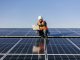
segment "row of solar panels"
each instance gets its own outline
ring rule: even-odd
[[[51,38],[47,39],[49,40],[49,44],[48,44],[47,49],[48,51],[47,50],[48,54],[80,54],[80,49],[79,51],[80,47],[80,38]],[[19,38],[0,38],[0,53],[5,53],[10,49],[19,41],[20,41],[14,48],[15,49],[12,49],[10,53],[13,54],[17,54],[15,53],[20,54],[32,54],[32,47],[36,44],[34,43],[38,43],[35,41],[37,41],[41,38],[25,38],[21,40],[21,42]],[[74,46],[74,44],[75,44],[75,45]]]

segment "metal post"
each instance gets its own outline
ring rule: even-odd
[[[45,60],[48,60],[47,50],[47,46],[46,42],[47,38],[44,38],[44,50],[45,56]]]

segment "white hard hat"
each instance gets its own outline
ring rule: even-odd
[[[42,16],[38,16],[38,20],[43,19],[43,17]]]

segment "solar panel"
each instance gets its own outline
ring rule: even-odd
[[[11,32],[7,31],[9,32],[6,32],[2,31],[4,32],[0,31],[0,36],[4,36],[8,34],[9,33]]]
[[[10,53],[32,53],[32,50],[31,50],[34,43],[35,43],[36,39],[26,38],[28,39],[24,39],[18,44],[17,45]],[[17,48],[17,49],[16,50],[16,48]]]
[[[11,34],[9,35],[11,36],[23,36],[27,33],[25,32],[15,32]]]
[[[77,56],[71,55],[58,55],[52,56],[54,55],[49,55],[48,58],[48,60],[79,60],[80,58],[80,56],[76,55]]]
[[[50,53],[51,54],[52,53],[52,54],[77,54],[80,53],[80,50],[76,48],[75,46],[69,41],[67,39],[64,38],[51,38],[49,39],[49,44],[47,49],[48,49],[48,53]],[[52,50],[52,51],[51,50]],[[51,52],[50,51],[51,51]]]
[[[80,32],[80,28],[69,28],[69,30],[76,31],[76,32]]]
[[[42,60],[46,60],[46,53],[40,54],[33,54],[32,49],[35,44],[40,38],[0,38],[0,58],[5,60]],[[49,42],[49,44],[47,46],[47,54],[48,60],[80,60],[80,38],[48,38]],[[51,35],[49,36],[78,36],[80,35],[75,32],[78,31],[79,33],[79,29],[50,29]],[[8,30],[6,28],[7,31],[10,30],[8,31],[10,32],[5,35],[14,36],[37,36],[37,34],[32,29],[8,29]],[[42,56],[42,58],[40,59],[39,58],[39,56]],[[15,32],[12,32],[13,31]]]
[[[6,35],[13,36],[24,36],[26,33],[26,36],[37,36],[36,32],[31,29],[0,29],[0,36],[6,36],[4,35],[8,36]],[[51,34],[48,36],[80,36],[80,29],[69,29],[59,28],[55,28],[53,29],[49,29]]]
[[[43,55],[42,54],[42,59],[39,59],[37,55],[25,55],[27,56],[23,55],[10,55],[6,56],[7,57],[3,60],[45,60],[45,56]]]

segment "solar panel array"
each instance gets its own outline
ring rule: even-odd
[[[1,29],[0,30],[0,36],[26,36],[24,35],[29,36],[37,36],[37,34],[35,33],[36,32],[31,29],[27,29],[23,28],[24,29],[20,28],[16,29],[18,28],[10,28],[12,29],[8,28],[3,28]],[[49,30],[51,34],[48,36],[80,36],[80,29],[78,28],[72,29],[68,28],[70,29],[66,28],[68,29],[64,28],[66,29],[60,28],[56,28],[52,29],[49,29]]]
[[[38,39],[39,41],[39,38],[0,38],[0,59],[4,60],[46,60],[45,57],[45,53],[40,55],[43,57],[40,59],[39,59],[39,55],[35,54],[32,53],[32,49],[35,44]],[[47,52],[48,60],[80,60],[80,38],[48,38],[49,42],[49,44],[47,46]],[[37,36],[37,34],[31,29],[0,29],[0,36]],[[51,34],[48,36],[80,36],[80,29],[69,29],[71,28],[67,29],[63,29],[56,28],[54,29],[49,29]]]

